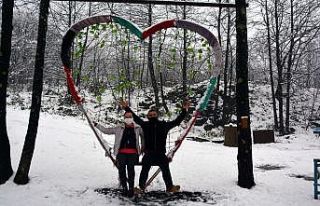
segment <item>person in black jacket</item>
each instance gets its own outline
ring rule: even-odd
[[[170,171],[169,164],[169,160],[166,154],[166,141],[169,130],[176,126],[179,126],[185,117],[188,109],[190,105],[189,101],[184,102],[181,112],[175,120],[171,121],[158,121],[158,111],[155,109],[150,109],[147,114],[148,121],[144,121],[133,112],[128,106],[128,102],[120,102],[121,106],[126,110],[124,111],[129,111],[133,114],[133,118],[136,123],[140,125],[144,133],[145,140],[144,145],[144,155],[142,161],[142,168],[139,179],[139,184],[140,190],[144,191],[146,182],[148,178],[148,174],[151,166],[156,165],[160,167],[162,174],[166,187],[166,192],[177,192],[181,189],[179,185],[173,185],[172,177]]]

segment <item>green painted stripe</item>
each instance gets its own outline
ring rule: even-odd
[[[135,24],[130,21],[117,16],[112,16],[112,17],[114,21],[115,22],[129,29],[131,33],[132,33],[138,37],[140,39],[142,39],[142,32]]]
[[[210,82],[206,90],[205,95],[203,102],[202,101],[199,107],[199,109],[202,113],[206,108],[210,99],[212,93],[215,88],[217,83],[217,79],[216,77],[212,77],[210,80]]]

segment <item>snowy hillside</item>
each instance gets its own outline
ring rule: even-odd
[[[320,138],[315,136],[312,132],[299,127],[295,127],[296,131],[293,135],[282,137],[276,137],[276,143],[268,144],[253,144],[254,173],[256,186],[249,190],[237,187],[237,148],[209,142],[197,142],[186,140],[176,155],[171,167],[174,183],[181,185],[183,191],[206,193],[206,201],[187,201],[181,200],[167,203],[167,205],[208,205],[212,204],[219,205],[278,205],[282,206],[293,205],[319,205],[319,200],[313,200],[313,184],[311,180],[313,175],[313,158],[320,158]],[[11,206],[30,205],[35,206],[56,205],[130,205],[131,203],[115,196],[105,196],[94,191],[99,188],[117,188],[117,170],[112,165],[111,161],[104,157],[104,153],[95,139],[86,121],[80,117],[60,116],[42,112],[40,120],[35,152],[30,173],[31,182],[24,186],[18,186],[13,183],[12,178],[5,184],[0,186],[0,205]],[[10,106],[8,110],[8,127],[13,167],[16,171],[21,153],[30,111]],[[268,128],[272,121],[271,107],[266,102],[266,98],[262,94],[268,91],[264,86],[253,91],[259,91],[260,96],[252,97],[252,123],[254,128]],[[148,190],[164,190],[164,184],[161,176],[157,178]],[[136,167],[136,183],[140,171],[140,167]],[[112,136],[104,136],[108,141],[112,142]],[[156,205],[152,201],[147,205]]]

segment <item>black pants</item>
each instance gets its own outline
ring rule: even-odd
[[[166,155],[165,154],[151,153],[146,153],[143,158],[142,161],[142,169],[140,174],[139,183],[139,187],[141,188],[145,188],[145,185],[148,178],[148,174],[150,170],[151,166],[153,166],[155,165],[160,167],[162,174],[163,179],[165,183],[167,189],[171,188],[173,184],[169,166],[169,161]]]
[[[135,172],[134,167],[135,165],[138,161],[138,155],[136,154],[125,154],[119,153],[117,156],[117,163],[119,174],[120,181],[122,188],[126,189],[128,188],[127,184],[127,180],[128,180],[129,188],[130,189],[132,189],[134,186],[134,182]],[[128,178],[127,177],[126,172],[126,168],[128,173]]]

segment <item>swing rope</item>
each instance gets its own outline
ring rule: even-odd
[[[68,87],[72,96],[78,107],[81,112],[83,113],[87,120],[89,125],[93,132],[94,132],[95,136],[103,149],[105,150],[106,154],[106,156],[108,156],[114,165],[115,166],[117,167],[116,161],[114,157],[112,155],[111,150],[112,150],[107,141],[103,139],[103,137],[99,134],[92,121],[91,118],[86,110],[83,105],[83,98],[81,98],[77,91],[71,74],[71,70],[65,66],[64,69],[66,76]]]

